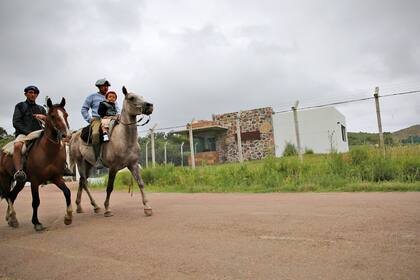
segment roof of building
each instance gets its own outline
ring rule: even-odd
[[[225,127],[218,124],[214,121],[201,120],[192,123],[192,128],[193,132],[210,132],[223,133],[225,132],[229,129]],[[188,124],[186,129],[184,129],[171,132],[173,133],[181,133],[179,134],[189,133]]]

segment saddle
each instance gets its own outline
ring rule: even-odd
[[[81,139],[85,142],[85,144],[91,145],[92,143],[92,129],[91,125],[87,125],[86,127],[82,128],[81,135],[80,134]],[[111,136],[113,128],[119,123],[113,119],[110,123],[108,135]],[[103,133],[101,128],[99,131],[100,143],[103,143]]]
[[[89,125],[85,126],[87,127],[82,128],[81,134],[80,136],[81,138],[86,144],[91,145],[92,143],[92,127]],[[101,144],[102,142],[103,134],[101,128],[99,131],[99,136]]]

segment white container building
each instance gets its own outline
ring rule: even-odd
[[[345,116],[333,107],[326,107],[307,110],[297,111],[301,146],[304,154],[305,149],[310,149],[315,153],[346,152],[349,150],[348,143]],[[287,143],[292,143],[297,149],[297,143],[295,131],[293,112],[281,113],[272,115],[274,135],[275,151],[277,157],[282,156]]]

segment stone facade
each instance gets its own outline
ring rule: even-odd
[[[254,110],[241,111],[240,124],[242,143],[243,158],[246,160],[263,159],[270,155],[274,156],[274,136],[272,122],[273,109],[270,107],[266,107],[267,108],[253,109]],[[219,125],[228,129],[227,132],[216,140],[216,149],[219,154],[219,162],[237,162],[239,159],[238,155],[237,136],[236,120],[238,112],[218,115],[213,115],[213,121]]]

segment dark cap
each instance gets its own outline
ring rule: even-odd
[[[39,90],[36,86],[32,85],[28,86],[24,89],[25,94],[26,93],[31,90],[32,90],[37,94],[39,94],[40,91]]]

